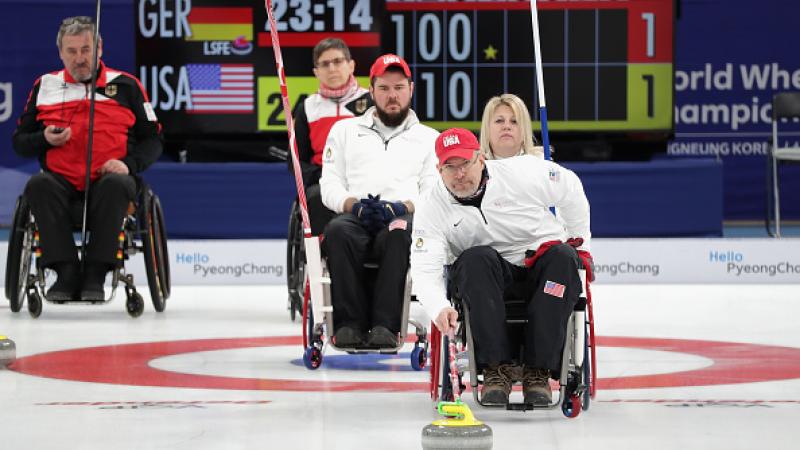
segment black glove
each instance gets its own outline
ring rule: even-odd
[[[400,217],[407,214],[408,211],[406,206],[403,202],[399,201],[395,202],[390,202],[381,200],[377,207],[380,211],[383,223],[388,225],[391,221],[398,217]]]
[[[369,212],[370,206],[362,201],[354,203],[352,207],[351,212],[354,216],[360,220],[364,216]]]
[[[368,198],[363,198],[358,202],[353,205],[351,212],[360,222],[362,226],[373,234],[375,234],[383,225],[383,217],[380,211],[381,210],[380,203],[380,195],[373,196],[372,194],[368,194]]]
[[[588,251],[584,250],[579,250],[579,247],[583,245],[584,240],[581,238],[571,238],[567,240],[567,244],[575,248],[577,252],[587,276],[588,282],[593,282],[595,278],[594,274],[595,270],[595,267],[592,255]]]

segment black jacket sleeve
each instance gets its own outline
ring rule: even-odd
[[[131,174],[136,174],[145,170],[159,158],[163,150],[163,141],[160,122],[149,120],[145,103],[155,117],[155,115],[138,80],[132,79],[133,87],[131,91],[131,97],[130,107],[136,118],[134,125],[129,131],[129,141],[127,154],[122,160],[128,167]]]
[[[37,120],[37,113],[36,100],[40,86],[40,80],[37,80],[32,89],[25,107],[12,137],[13,147],[19,156],[29,158],[37,157],[42,158],[48,149],[54,147],[46,141],[44,135],[45,124]]]

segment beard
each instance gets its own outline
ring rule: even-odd
[[[447,186],[448,191],[457,199],[467,199],[475,195],[478,191],[478,186],[473,183],[466,183],[456,188],[456,185]]]
[[[410,108],[410,103],[395,113],[389,113],[376,105],[376,110],[378,117],[383,124],[388,127],[392,128],[396,127],[400,125],[404,122],[408,115]]]
[[[87,83],[91,81],[91,67],[79,66],[81,67],[74,67],[69,70],[70,75],[78,82]]]

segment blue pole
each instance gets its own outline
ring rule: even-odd
[[[551,155],[547,119],[546,103],[544,87],[543,74],[541,55],[539,30],[537,4],[537,0],[530,0],[532,27],[535,55],[535,65],[537,80],[537,84],[539,99],[539,106],[542,140],[544,148],[544,158],[550,161]]]

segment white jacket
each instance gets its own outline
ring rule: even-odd
[[[375,108],[371,107],[361,116],[338,121],[331,129],[323,152],[323,168],[320,183],[322,200],[326,207],[341,214],[346,199],[352,197],[357,199],[366,198],[368,194],[380,194],[382,199],[393,201],[410,201],[416,205],[421,193],[430,189],[436,182],[438,176],[434,146],[435,140],[439,133],[433,129],[420,123],[412,110],[406,120],[391,136],[383,136],[378,130],[374,116]]]
[[[432,319],[436,318],[441,309],[450,305],[446,297],[443,267],[452,263],[464,250],[477,246],[489,246],[495,249],[510,263],[522,266],[526,250],[537,249],[543,242],[578,237],[585,239],[581,249],[589,251],[591,237],[589,207],[581,182],[575,173],[552,162],[531,155],[524,155],[505,159],[485,161],[489,177],[480,209],[458,203],[447,190],[441,179],[416,206],[411,251],[411,273],[414,293]],[[555,205],[563,224],[550,212],[549,205]]]

